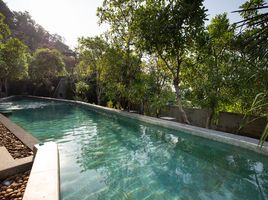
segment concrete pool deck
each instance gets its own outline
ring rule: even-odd
[[[207,129],[193,126],[180,123],[142,115],[134,113],[130,113],[125,111],[118,110],[84,102],[79,101],[62,99],[58,99],[47,97],[41,97],[26,95],[21,96],[17,96],[9,97],[9,99],[19,97],[23,97],[37,99],[49,100],[63,102],[70,103],[82,106],[86,106],[86,107],[97,111],[110,113],[141,121],[147,123],[175,130],[181,131],[200,137],[205,138],[219,142],[228,144],[246,149],[256,152],[261,154],[268,155],[268,142],[264,142],[262,149],[258,144],[260,140],[239,135],[235,135],[230,133]]]

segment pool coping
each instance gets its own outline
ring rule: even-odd
[[[169,121],[161,119],[129,112],[124,111],[106,107],[80,101],[73,100],[59,99],[47,97],[42,97],[27,95],[23,95],[19,96],[12,96],[8,98],[19,97],[25,97],[37,99],[40,99],[56,101],[70,103],[88,107],[94,110],[105,111],[109,113],[115,114],[133,119],[151,124],[168,128],[175,130],[183,131],[192,135],[212,140],[223,143],[229,144],[235,146],[253,151],[264,155],[268,155],[268,142],[264,142],[262,149],[258,146],[259,140],[251,138],[245,136],[237,135],[225,132],[219,131],[198,127],[177,122]]]
[[[13,158],[7,150],[5,151],[6,148],[3,145],[1,155],[3,160],[2,164],[0,168],[0,178],[3,179],[18,173],[20,173],[31,169],[33,161],[33,156],[28,156],[23,158],[15,159]],[[36,144],[40,142],[33,136],[17,125],[11,121],[6,117],[0,113],[0,122],[16,137],[26,146],[33,151],[35,143]]]
[[[3,179],[18,173],[26,171],[31,170],[28,183],[27,184],[25,192],[23,196],[23,200],[37,200],[41,199],[48,200],[60,200],[60,181],[59,156],[58,147],[55,142],[49,142],[42,144],[40,144],[38,139],[11,121],[5,116],[0,113],[0,122],[15,136],[25,145],[29,148],[34,152],[34,156],[30,156],[23,158],[17,159],[13,159],[5,147],[0,147],[1,154],[3,158],[3,161],[0,166],[0,178]],[[6,99],[0,99],[0,102],[4,100],[8,100],[15,97],[4,98]]]
[[[6,117],[0,113],[0,122],[14,135],[24,144],[29,148],[32,150],[34,149],[34,145],[39,143],[39,140],[37,139],[32,135],[26,131],[25,130],[14,123]]]
[[[41,200],[39,199],[48,200],[60,200],[60,174],[59,153],[57,144],[54,142],[47,142],[45,143],[35,145],[35,156],[33,164],[29,178],[23,198],[23,200]]]

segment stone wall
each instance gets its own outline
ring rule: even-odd
[[[247,136],[255,138],[260,138],[261,135],[265,127],[267,122],[266,118],[253,116],[249,117],[249,121],[253,120],[251,123],[247,124],[240,130],[239,129],[241,123],[242,125],[244,116],[243,114],[223,112],[220,112],[218,117],[217,124],[213,124],[212,129]],[[209,115],[209,111],[206,109],[197,109],[185,108],[185,111],[191,124],[192,125],[200,127],[206,127],[206,125],[207,119]],[[180,112],[177,106],[166,106],[166,108],[161,112],[161,116],[167,116],[175,118],[177,122],[182,122]]]

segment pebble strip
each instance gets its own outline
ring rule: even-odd
[[[25,171],[27,172],[17,174],[10,177],[4,180],[0,180],[0,200],[22,200],[23,196],[29,177],[30,171]],[[27,157],[33,155],[33,153],[31,149],[30,149],[25,145],[12,133],[1,123],[0,124],[0,146],[4,146],[8,151],[13,158],[16,159]]]
[[[0,183],[0,200],[22,200],[29,177],[30,171],[26,171],[26,172],[19,174],[17,174],[6,179]]]
[[[5,147],[13,158],[16,159],[27,157],[33,155],[33,152],[25,145],[14,135],[1,123],[0,124],[0,138],[1,138],[0,142],[0,146],[5,146]]]

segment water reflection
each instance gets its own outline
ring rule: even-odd
[[[30,109],[15,110],[11,118],[43,141],[50,140],[58,141],[60,152],[61,174],[61,190],[63,199],[179,199],[267,199],[268,189],[268,162],[267,157],[259,155],[227,145],[218,143],[178,132],[141,123],[136,121],[114,116],[104,115],[67,104],[51,104]]]
[[[191,141],[175,135],[166,130],[162,131],[152,127],[145,126],[135,123],[130,125],[124,121],[114,120],[113,124],[103,119],[99,121],[95,118],[97,135],[91,138],[91,143],[81,147],[81,156],[79,160],[80,167],[85,171],[90,170],[102,177],[102,181],[103,185],[92,192],[90,197],[94,199],[142,199],[146,198],[153,199],[172,199],[175,197],[183,199],[263,199],[267,198],[264,191],[268,192],[267,183],[267,171],[262,167],[263,163],[246,158],[244,153],[234,151],[230,156],[230,150],[218,148],[203,141]],[[256,173],[256,167],[262,181],[257,187],[256,182],[260,183],[260,181],[253,180],[252,174]],[[130,131],[130,127],[135,131]],[[251,182],[245,181],[246,180],[251,180]]]

